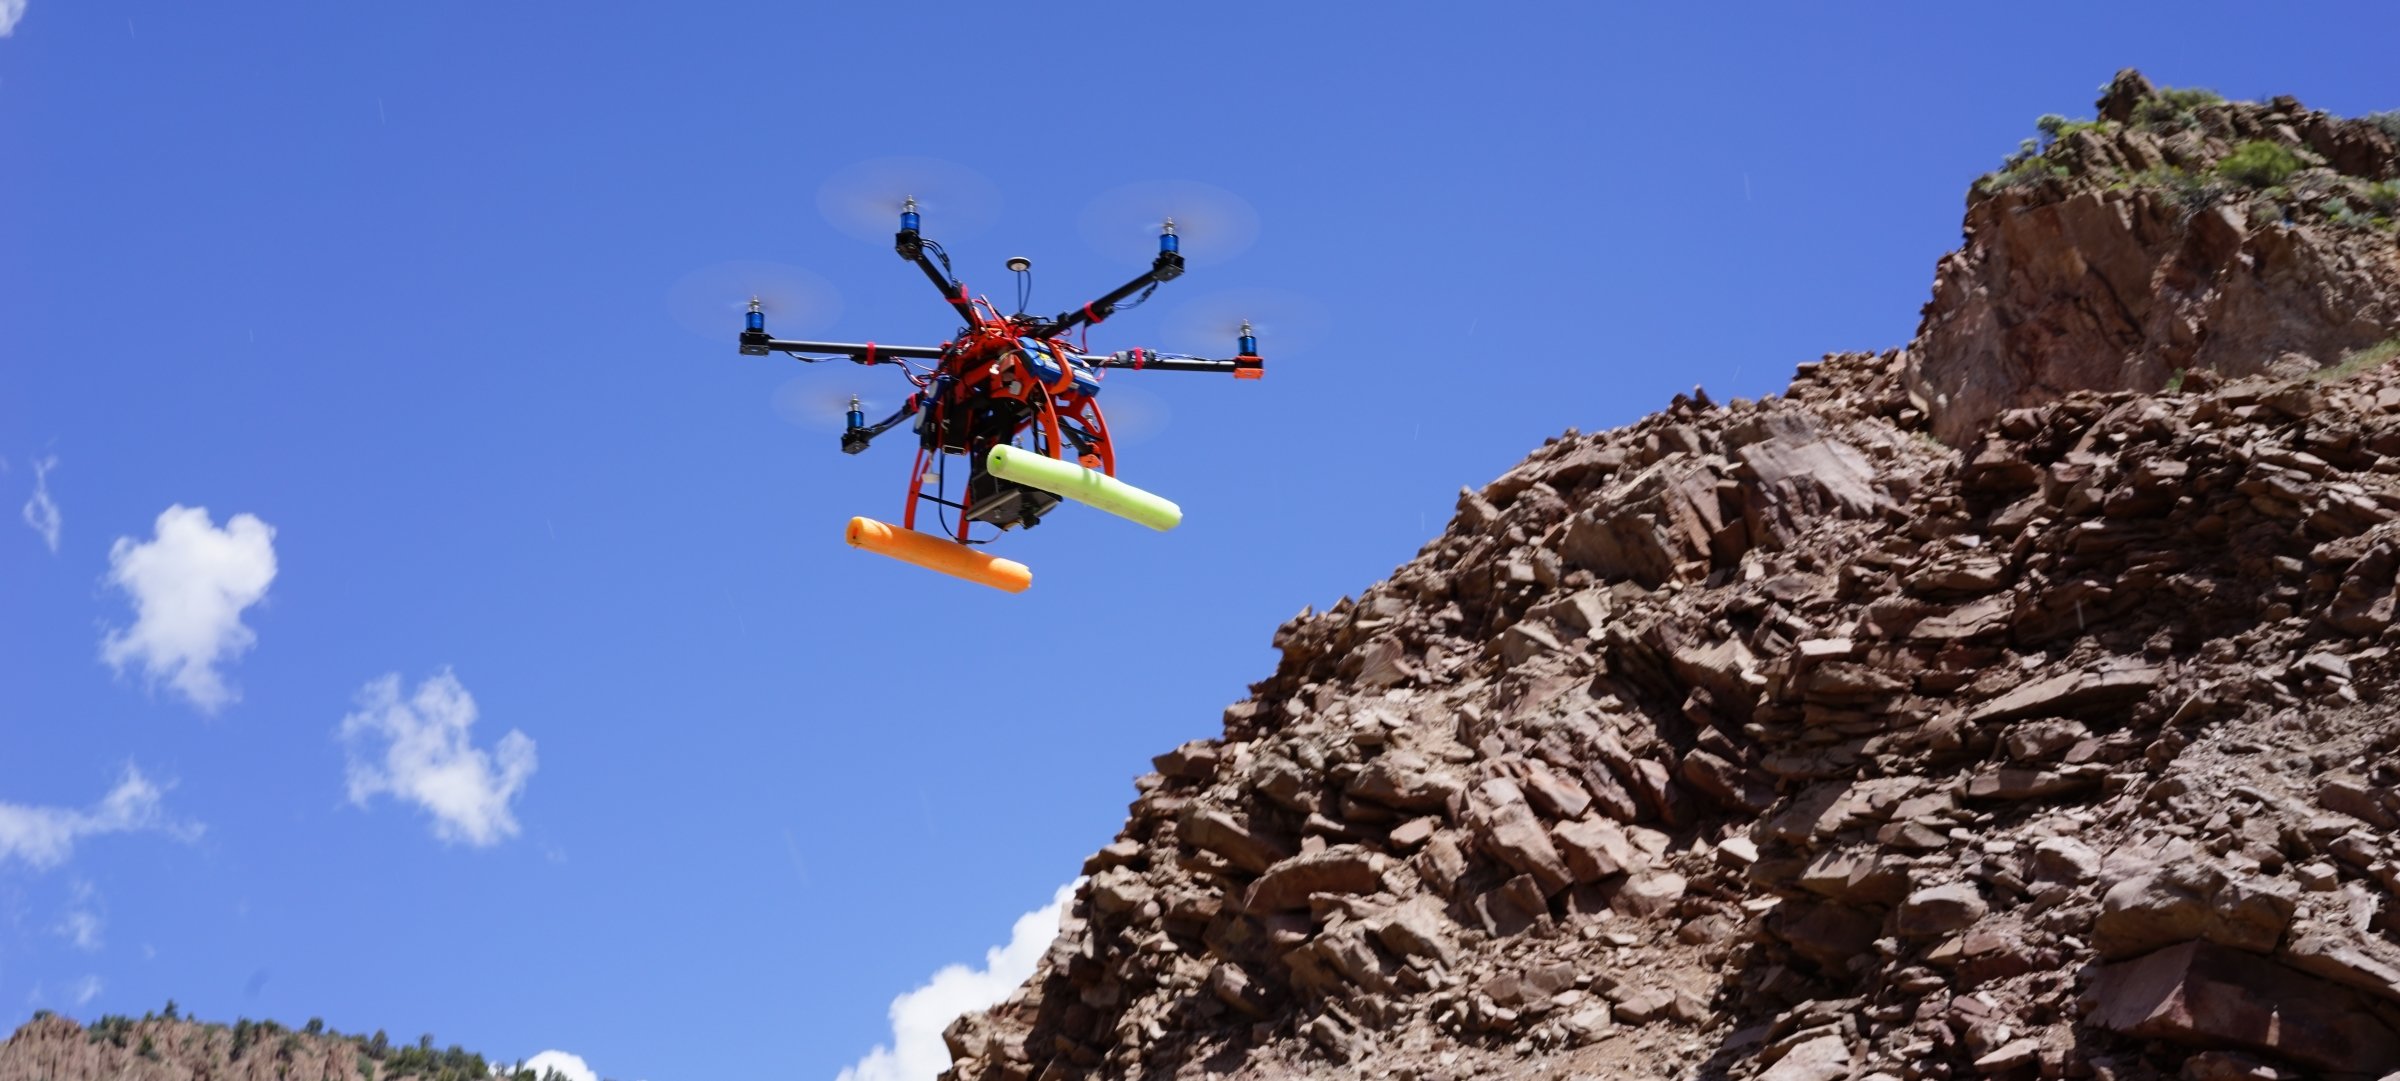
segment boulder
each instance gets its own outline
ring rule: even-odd
[[[1185,843],[1220,856],[1233,866],[1252,873],[1263,873],[1270,866],[1290,854],[1287,846],[1277,839],[1254,832],[1247,823],[1223,811],[1194,804],[1180,821],[1181,838]]]
[[[1317,852],[1297,855],[1271,865],[1251,886],[1243,905],[1253,913],[1308,907],[1310,895],[1319,893],[1353,895],[1372,893],[1378,889],[1386,858],[1356,845],[1340,845]]]
[[[1972,925],[1988,912],[1988,904],[1971,883],[1954,883],[1914,891],[1904,899],[1897,911],[1897,927],[1901,934],[1920,937],[1947,935]]]
[[[2288,880],[2259,880],[2234,877],[2204,861],[2179,861],[2121,880],[2107,888],[2094,926],[2093,947],[2105,958],[2124,958],[2174,943],[2199,938],[2238,949],[2261,953],[2272,951],[2295,915],[2298,886]]]
[[[1493,858],[1534,878],[1545,894],[1556,894],[1575,880],[1519,786],[1503,778],[1491,778],[1476,786],[1470,794],[1466,822],[1479,847]]]
[[[1593,882],[1623,872],[1636,863],[1634,850],[1623,828],[1613,821],[1597,818],[1585,818],[1559,824],[1550,831],[1555,846],[1577,882]]]
[[[2377,1076],[2400,1068],[2400,1038],[2343,988],[2284,967],[2263,957],[2195,940],[2100,968],[2085,997],[2090,1024],[2136,1038],[2161,1040],[2197,1048],[2231,1048],[2272,1054],[2320,1070]]]

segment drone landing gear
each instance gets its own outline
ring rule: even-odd
[[[850,545],[935,571],[1012,593],[1022,592],[1031,585],[1031,570],[1022,563],[988,555],[959,543],[912,530],[902,529],[858,516],[850,520],[845,536]]]

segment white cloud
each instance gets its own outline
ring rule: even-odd
[[[96,975],[87,975],[70,987],[68,993],[74,1004],[79,1007],[87,1005],[102,993],[104,985],[100,977]]]
[[[66,862],[76,843],[87,836],[154,829],[186,840],[197,836],[201,827],[172,821],[162,810],[161,789],[129,765],[119,783],[97,805],[88,809],[28,806],[0,802],[0,866],[14,859],[40,871]]]
[[[534,740],[512,728],[489,753],[469,742],[469,731],[478,718],[474,699],[450,672],[445,671],[419,683],[412,695],[403,701],[400,677],[393,673],[368,683],[359,694],[360,709],[344,718],[339,729],[348,751],[348,793],[351,801],[363,808],[374,795],[387,794],[416,803],[433,815],[436,835],[445,841],[488,847],[520,830],[510,806],[537,768]]]
[[[1008,944],[988,950],[981,970],[955,964],[942,968],[924,985],[895,997],[888,1012],[894,1030],[891,1045],[879,1045],[839,1075],[838,1081],[929,1081],[952,1064],[941,1033],[957,1016],[1004,1002],[1033,972],[1036,964],[1058,936],[1061,917],[1078,883],[1070,883],[1058,890],[1049,904],[1016,919]]]
[[[58,465],[55,455],[32,460],[36,481],[35,492],[21,510],[22,516],[26,523],[40,535],[54,556],[59,550],[62,525],[61,513],[47,489],[47,474]],[[0,20],[5,20],[5,14],[0,14]]]
[[[70,940],[77,948],[87,952],[96,952],[103,944],[102,932],[104,924],[102,919],[94,912],[79,909],[69,912],[63,919],[57,930],[61,936]]]
[[[142,544],[123,536],[111,546],[109,582],[129,594],[138,616],[133,627],[105,635],[101,656],[121,673],[127,661],[138,661],[151,680],[165,680],[200,709],[210,713],[240,697],[224,681],[217,667],[249,650],[256,634],[241,622],[243,610],[261,601],[277,572],[272,528],[251,514],[235,514],[221,530],[212,525],[206,509],[174,505],[157,517],[155,538]]]
[[[522,1064],[522,1068],[532,1070],[538,1079],[553,1071],[570,1081],[599,1081],[597,1073],[579,1056],[559,1050],[546,1050],[531,1057]]]
[[[9,36],[24,14],[28,0],[0,0],[0,37]]]

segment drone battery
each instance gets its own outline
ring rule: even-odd
[[[1020,346],[1028,368],[1037,380],[1047,387],[1056,389],[1071,372],[1074,391],[1089,396],[1099,393],[1100,383],[1085,365],[1071,358],[1062,363],[1049,347],[1032,339],[1020,339]]]
[[[1064,378],[1064,369],[1048,347],[1031,341],[1020,339],[1022,352],[1028,367],[1036,379],[1046,387],[1056,388]]]
[[[1060,497],[1048,492],[995,478],[986,473],[977,473],[970,484],[967,519],[993,524],[1003,530],[1019,526],[1032,527],[1061,501]]]

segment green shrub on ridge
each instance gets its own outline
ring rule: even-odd
[[[2301,162],[2290,149],[2273,142],[2258,140],[2245,143],[2217,165],[2218,175],[2253,189],[2266,189],[2282,183],[2301,168]]]

